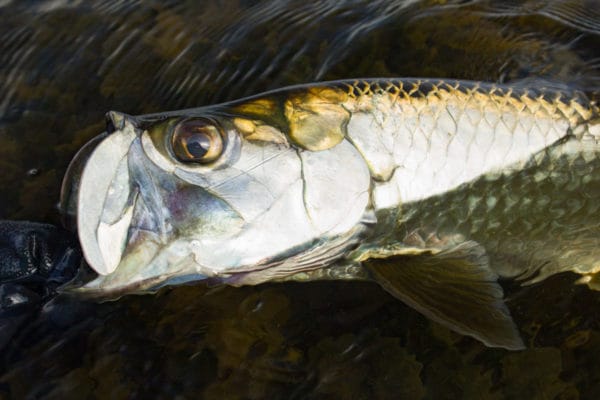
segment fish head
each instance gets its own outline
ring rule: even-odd
[[[256,98],[235,103],[177,112],[134,117],[114,112],[109,113],[107,133],[86,156],[76,188],[76,218],[79,238],[87,263],[100,275],[78,290],[95,294],[118,295],[133,292],[151,291],[163,286],[207,279],[236,283],[235,277],[262,274],[266,277],[253,282],[269,280],[270,272],[278,267],[282,274],[318,267],[340,257],[372,221],[369,205],[370,174],[361,154],[343,136],[345,110],[331,106],[331,98],[311,106],[304,93],[284,98]]]

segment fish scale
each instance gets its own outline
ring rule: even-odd
[[[525,347],[504,300],[498,278],[515,278],[531,284],[558,272],[573,271],[592,289],[600,289],[600,204],[600,120],[597,106],[581,92],[470,82],[417,79],[376,79],[320,83],[286,88],[229,103],[137,117],[111,112],[111,131],[88,159],[80,180],[67,178],[66,182],[81,182],[78,200],[80,239],[88,263],[102,275],[75,290],[82,295],[115,297],[129,292],[152,291],[166,285],[202,280],[238,286],[273,281],[337,279],[373,280],[394,296],[434,320],[458,332],[475,337],[490,346],[518,349]],[[222,151],[209,161],[201,159],[206,152],[177,152],[186,142],[173,143],[181,136],[210,147],[213,139]],[[173,226],[168,232],[155,232],[153,221]],[[134,211],[135,220],[148,221],[146,230],[126,219]],[[129,167],[128,176],[119,178],[118,165]],[[124,201],[105,201],[113,197]]]
[[[398,211],[400,218],[397,223],[404,227],[403,232],[424,231],[423,236],[434,233],[440,236],[460,234],[481,244],[491,256],[491,266],[500,276],[509,277],[538,273],[532,283],[560,271],[571,270],[584,274],[598,272],[597,250],[600,245],[600,205],[597,200],[600,196],[600,176],[589,171],[599,171],[600,163],[597,159],[574,168],[579,159],[567,156],[557,159],[549,155],[540,163],[521,171],[493,176],[484,176],[447,193],[401,206]],[[519,260],[520,255],[530,255],[530,260]],[[567,253],[569,258],[559,257]]]
[[[569,96],[557,91],[542,92],[529,89],[502,88],[495,85],[446,83],[417,80],[409,82],[357,82],[346,87],[355,105],[345,106],[353,112],[367,111],[372,107],[385,109],[393,116],[394,107],[400,104],[400,115],[390,125],[406,125],[412,114],[420,119],[425,109],[433,107],[435,121],[445,112],[454,113],[455,132],[448,132],[448,146],[458,141],[457,134],[461,127],[474,131],[463,147],[471,152],[500,152],[499,159],[505,163],[475,177],[442,194],[434,193],[440,187],[433,176],[445,164],[439,160],[429,160],[426,155],[431,153],[431,143],[443,140],[438,129],[425,129],[419,124],[410,132],[406,148],[415,149],[420,136],[425,139],[426,147],[422,149],[417,168],[429,172],[409,174],[396,181],[397,186],[412,186],[416,180],[433,181],[434,189],[406,202],[401,196],[391,202],[398,204],[401,218],[398,222],[407,232],[418,231],[442,236],[460,234],[482,244],[492,256],[491,267],[503,277],[538,275],[530,282],[535,282],[560,271],[569,270],[584,274],[597,272],[599,265],[595,250],[600,243],[600,218],[597,205],[600,192],[597,137],[586,126],[587,121],[597,118],[597,108],[591,103],[587,104],[579,92]],[[540,150],[532,155],[526,152],[520,157],[508,162],[512,146],[538,141]],[[502,146],[494,145],[493,133],[499,123],[511,141]],[[560,143],[553,143],[578,132],[572,139],[579,148],[563,154]],[[396,154],[394,168],[406,168],[407,153]],[[438,107],[440,99],[455,95],[455,106]],[[382,135],[388,134],[398,140],[399,130],[380,125]],[[476,146],[473,139],[492,136],[491,146]],[[456,165],[466,168],[473,167],[466,151]],[[494,121],[490,122],[490,111],[483,117],[485,108],[496,110]],[[514,253],[531,255],[527,260],[519,260]],[[585,137],[594,143],[586,146],[581,140]],[[514,140],[516,135],[522,135],[527,140]],[[556,257],[564,253],[569,257]]]
[[[372,136],[391,136],[396,144],[395,149],[395,169],[405,176],[395,178],[398,189],[405,195],[386,203],[406,202],[434,194],[425,187],[419,188],[423,193],[415,192],[409,193],[407,187],[427,182],[437,190],[446,190],[461,183],[474,179],[480,174],[509,167],[518,162],[524,162],[531,153],[540,151],[562,137],[573,133],[593,116],[594,110],[591,105],[587,108],[572,106],[584,100],[573,100],[582,94],[574,93],[571,100],[565,102],[566,96],[560,93],[540,95],[529,90],[506,89],[502,91],[493,85],[472,84],[470,88],[444,83],[433,84],[415,80],[407,91],[407,84],[395,86],[400,90],[390,92],[390,87],[378,83],[367,89],[363,81],[351,87],[360,89],[357,98],[355,90],[348,90],[350,98],[343,106],[351,112],[350,125],[357,114],[372,115],[379,112],[392,116],[382,124],[372,117],[370,123],[348,130],[348,136],[356,143],[355,136],[364,136],[363,142],[373,140]],[[378,149],[372,154],[363,153],[369,164],[374,165],[382,152]],[[544,105],[537,108],[526,107],[533,94]],[[453,122],[440,126],[440,115],[450,113]],[[491,109],[497,109],[494,126],[489,123]],[[554,98],[553,107],[545,98]],[[454,179],[446,180],[449,174],[454,175]],[[440,172],[443,166],[450,169]],[[440,179],[435,179],[435,174],[440,175]],[[488,116],[484,118],[486,108]]]

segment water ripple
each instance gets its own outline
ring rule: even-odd
[[[100,123],[103,113],[111,108],[134,114],[197,106],[223,101],[290,84],[319,80],[365,76],[399,76],[422,75],[500,81],[522,80],[533,77],[562,81],[587,88],[598,88],[597,14],[597,0],[582,0],[579,7],[566,0],[547,2],[528,0],[501,2],[478,0],[340,0],[270,0],[258,1],[216,0],[207,2],[131,0],[99,0],[85,1],[50,0],[0,3],[0,124],[0,136],[16,142],[17,151],[25,152],[33,145],[37,159],[24,159],[14,168],[15,174],[2,178],[0,184],[13,188],[19,175],[34,167],[49,171],[58,168],[46,183],[55,187],[70,154],[95,131],[84,127]],[[33,206],[13,205],[7,215],[36,215]],[[6,197],[5,204],[18,204],[20,197],[33,195],[14,191]],[[45,147],[35,145],[37,131],[47,133],[42,142]],[[536,24],[524,22],[523,16],[537,17]]]

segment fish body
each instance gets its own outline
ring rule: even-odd
[[[79,180],[75,191],[79,237],[87,261],[101,276],[78,290],[84,293],[114,295],[200,280],[239,285],[288,280],[343,279],[373,279],[395,296],[431,318],[459,332],[475,337],[488,345],[516,349],[524,347],[504,301],[497,279],[503,277],[536,282],[561,271],[575,271],[592,289],[600,264],[600,218],[597,199],[600,192],[600,123],[597,106],[582,93],[503,86],[475,82],[381,79],[333,82],[292,87],[225,104],[136,117],[110,112],[109,135],[89,154]]]

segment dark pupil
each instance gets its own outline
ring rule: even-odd
[[[199,159],[203,157],[208,151],[210,147],[210,138],[205,134],[194,134],[189,137],[186,141],[185,145],[187,150],[190,155],[194,157]]]

